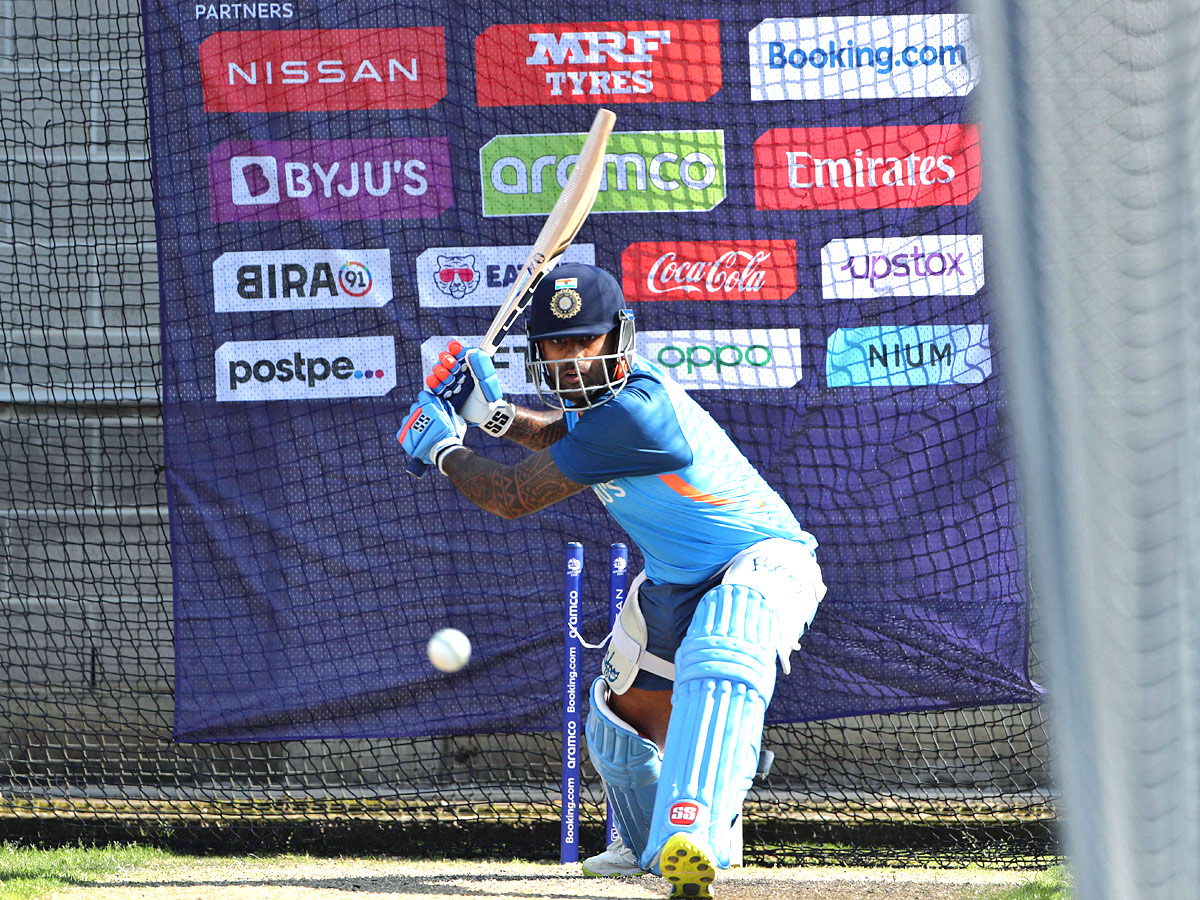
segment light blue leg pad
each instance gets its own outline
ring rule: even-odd
[[[639,735],[611,712],[606,701],[608,687],[602,676],[592,684],[590,710],[586,725],[586,737],[591,761],[603,780],[606,795],[624,843],[639,857],[645,848],[659,779],[662,755],[655,743]]]
[[[675,655],[676,677],[660,782],[645,850],[639,858],[642,868],[654,868],[669,836],[682,832],[693,833],[713,851],[717,867],[729,867],[731,827],[740,810],[757,768],[766,708],[774,691],[776,674],[777,623],[761,593],[744,585],[718,585],[700,600],[686,635]]]

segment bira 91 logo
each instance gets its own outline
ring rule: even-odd
[[[362,250],[340,249],[301,249],[280,251],[225,252],[214,261],[212,269],[216,312],[226,312],[315,309],[375,308],[384,306],[393,299],[389,249],[383,248]]]
[[[767,131],[754,142],[756,208],[763,210],[855,209],[907,208],[969,204],[980,190],[980,153],[978,129],[969,123],[925,126],[884,126],[853,128],[778,128]]]
[[[443,28],[434,27],[416,28],[260,31],[220,31],[202,41],[199,52],[205,111],[210,112],[251,112],[398,109],[429,109],[446,95],[447,85]]]
[[[720,130],[612,133],[593,213],[678,212],[710,210],[723,201],[726,194],[724,132]],[[535,135],[499,135],[479,149],[485,217],[513,215],[548,215],[568,180],[586,134],[539,134]]]
[[[448,139],[440,138],[364,139],[316,141],[226,141],[216,147],[208,157],[212,221],[217,222],[300,220],[345,220],[430,218],[439,215],[453,204]]]
[[[721,88],[720,23],[714,20],[690,21],[627,21],[552,24],[492,25],[476,39],[477,99],[480,107],[584,103],[589,104],[668,101],[707,101]]]
[[[215,352],[215,377],[218,401],[277,401],[317,399],[342,399],[385,396],[396,385],[396,360],[394,338],[389,335],[360,338],[337,338],[236,342],[223,343]]]
[[[696,823],[700,814],[700,807],[697,803],[690,801],[678,801],[670,807],[668,813],[668,820],[670,824],[678,826],[690,826]]]
[[[622,254],[623,291],[627,298],[642,300],[785,300],[792,296],[798,288],[796,242],[788,240],[748,240],[721,242],[642,242],[629,245]]]

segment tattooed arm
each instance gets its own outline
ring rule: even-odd
[[[548,449],[543,449],[527,457],[515,466],[508,466],[478,455],[465,447],[452,450],[442,463],[445,473],[464,496],[482,509],[507,519],[513,519],[537,511],[584,490],[587,486],[568,479],[557,467]]]
[[[528,449],[536,451],[544,449],[555,443],[567,434],[562,411],[546,409],[534,411],[523,407],[514,406],[516,417],[504,437]]]

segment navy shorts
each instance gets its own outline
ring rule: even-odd
[[[647,626],[647,651],[672,663],[676,651],[685,636],[699,602],[705,594],[720,584],[725,572],[723,570],[707,581],[696,585],[653,584],[644,580],[638,591],[638,601]],[[672,690],[674,685],[671,680],[641,669],[632,683],[632,687],[649,690]]]

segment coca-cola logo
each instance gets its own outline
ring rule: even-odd
[[[696,299],[731,300],[785,300],[798,290],[796,242],[783,240],[730,242],[642,242],[629,245],[622,254],[623,287],[626,297],[647,300]]]

